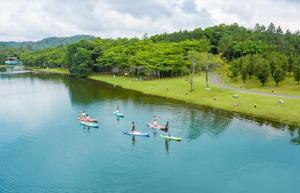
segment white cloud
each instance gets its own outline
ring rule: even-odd
[[[13,40],[17,41],[30,40],[36,40],[51,36],[68,36],[80,34],[87,34],[104,37],[133,36],[141,36],[145,33],[151,34],[175,31],[182,29],[192,29],[196,27],[205,27],[216,24],[223,23],[229,24],[236,22],[251,28],[257,22],[267,25],[271,22],[281,25],[284,29],[289,28],[296,31],[299,27],[298,19],[300,15],[299,11],[300,5],[299,1],[293,0],[257,0],[247,1],[229,0],[225,1],[221,0],[117,0],[21,0],[1,0],[0,13],[0,41],[6,41]]]
[[[206,9],[208,13],[212,16],[212,20],[214,24],[225,23],[238,23],[246,26],[247,27],[253,27],[257,22],[265,25],[269,25],[273,21],[276,25],[280,25],[284,30],[288,28],[295,31],[299,29],[299,22],[300,12],[298,11],[300,7],[300,1],[296,0],[253,0],[249,1],[231,0],[224,1],[222,0],[215,0],[211,1],[207,0],[197,0],[197,5],[202,8]]]

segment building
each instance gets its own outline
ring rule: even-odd
[[[17,59],[19,58],[15,57],[8,57],[5,62],[6,65],[15,65],[22,64],[22,62]]]

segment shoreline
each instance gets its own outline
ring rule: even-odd
[[[185,81],[183,77],[171,78],[167,78],[149,81],[142,81],[121,76],[113,77],[113,75],[99,74],[92,74],[86,78],[98,81],[100,81],[127,89],[139,92],[148,95],[161,97],[172,100],[185,103],[193,107],[202,107],[225,111],[230,113],[237,114],[242,117],[247,117],[253,120],[257,119],[280,124],[285,124],[294,127],[299,127],[300,123],[299,118],[300,118],[300,103],[299,99],[287,99],[283,97],[271,96],[261,96],[253,94],[240,93],[240,92],[227,89],[218,88],[218,87],[210,82],[210,91],[205,90],[204,83],[201,76],[196,78],[195,83],[197,88],[193,93],[189,92],[189,84]],[[69,75],[67,69],[33,69],[33,72],[49,73]],[[278,104],[278,100],[280,100],[284,98],[285,104]],[[258,108],[254,108],[251,102],[257,104]],[[238,94],[240,98],[234,98],[233,94]],[[235,107],[231,104],[238,104],[238,107]],[[214,101],[213,97],[216,97],[216,101]],[[288,110],[293,110],[293,112],[288,112]],[[294,109],[299,109],[298,111]]]

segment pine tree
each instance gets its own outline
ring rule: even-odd
[[[273,76],[274,82],[275,80],[277,87],[279,84],[279,82],[283,81],[285,77],[285,73],[283,69],[280,67],[278,65],[274,72]]]
[[[260,81],[264,87],[265,83],[269,80],[268,79],[270,72],[269,66],[267,62],[268,61],[262,60],[261,65],[260,63],[259,69],[257,73],[257,76]]]
[[[299,85],[300,79],[300,66],[299,65],[295,67],[294,68],[294,72],[293,73],[295,81],[297,81]]]

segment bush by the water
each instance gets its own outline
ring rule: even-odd
[[[84,78],[85,77],[87,77],[91,71],[86,64],[81,64],[78,66],[72,66],[70,69],[70,71],[71,75]]]

